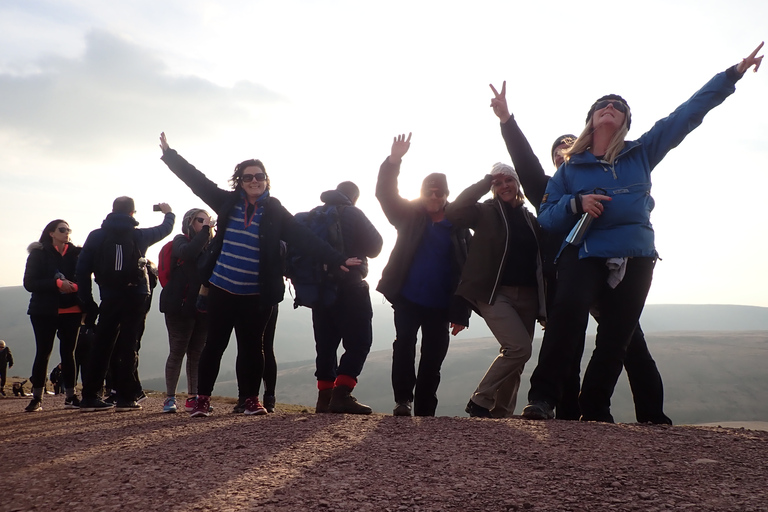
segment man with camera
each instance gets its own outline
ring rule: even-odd
[[[78,282],[78,295],[84,312],[91,313],[98,310],[95,341],[86,364],[80,411],[91,412],[111,409],[112,405],[105,402],[99,397],[109,365],[110,357],[114,349],[120,362],[117,373],[113,377],[117,394],[115,410],[121,411],[137,410],[141,408],[136,402],[137,384],[134,374],[137,363],[137,342],[150,295],[150,284],[147,269],[146,251],[148,247],[160,241],[172,232],[175,218],[168,203],[160,203],[157,207],[164,215],[164,221],[156,227],[139,229],[138,222],[134,218],[135,210],[134,199],[123,196],[114,200],[112,211],[103,222],[101,227],[88,235],[79,257],[76,271]],[[91,279],[92,273],[99,287],[101,303],[97,306],[93,299]]]

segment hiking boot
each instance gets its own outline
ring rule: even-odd
[[[331,413],[358,414],[371,414],[372,410],[369,406],[359,403],[355,397],[351,395],[352,388],[342,385],[338,385],[333,388],[329,407]]]
[[[245,400],[245,405],[244,414],[249,415],[266,415],[267,411],[265,407],[263,407],[259,400],[258,396],[253,396],[255,397],[250,397]]]
[[[65,399],[64,406],[65,409],[79,409],[80,407],[80,401],[77,396],[73,395],[73,396]]]
[[[232,413],[237,414],[242,414],[245,412],[246,404],[246,399],[244,398],[238,398],[238,402],[237,403],[233,408]]]
[[[25,412],[37,412],[42,411],[42,402],[41,398],[33,398],[25,409]]]
[[[263,405],[267,412],[270,413],[275,413],[276,399],[274,395],[265,395],[263,398]]]
[[[194,397],[188,397],[185,402],[185,411],[187,412],[191,412],[195,409],[197,401],[197,396],[192,396]]]
[[[393,411],[393,416],[406,416],[410,417],[412,414],[412,401],[405,401],[403,402],[398,402],[396,406]]]
[[[137,411],[142,409],[142,406],[135,401],[131,401],[119,399],[118,400],[115,406],[115,412],[122,412]]]
[[[469,414],[470,417],[485,418],[491,418],[493,417],[490,410],[477,404],[471,400],[470,400],[465,408],[465,412]]]
[[[333,390],[332,388],[327,388],[329,389],[319,390],[315,413],[330,413],[330,403]]]
[[[210,416],[211,412],[210,403],[210,397],[208,396],[198,395],[195,406],[195,409],[190,413],[190,417],[198,417],[202,416],[206,417]]]
[[[164,402],[163,409],[163,413],[177,413],[177,402],[175,396],[171,396],[166,398]]]
[[[80,412],[95,412],[111,410],[114,408],[114,405],[98,398],[86,399],[88,398],[83,398],[80,402]]]
[[[545,401],[532,401],[522,410],[522,416],[527,419],[538,420],[546,420],[553,419],[555,416],[553,408]]]

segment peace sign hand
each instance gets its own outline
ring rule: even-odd
[[[507,102],[505,97],[506,91],[506,81],[504,81],[501,92],[500,94],[491,83],[489,85],[493,92],[495,97],[491,101],[491,105],[490,105],[502,124],[506,123],[511,116],[509,112]]]
[[[761,42],[757,48],[746,58],[741,61],[737,66],[737,70],[740,74],[744,74],[753,64],[755,67],[753,71],[757,72],[764,56],[756,57],[757,52],[763,47],[764,42]]]

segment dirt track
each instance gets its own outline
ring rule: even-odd
[[[591,424],[558,421],[486,420],[462,418],[397,418],[377,414],[368,417],[282,413],[261,417],[228,414],[231,404],[213,401],[218,413],[209,418],[189,418],[185,413],[161,414],[161,398],[150,398],[139,412],[82,413],[63,409],[62,397],[45,397],[43,413],[22,413],[28,400],[0,399],[0,460],[4,477],[0,510],[124,510],[128,511],[235,510],[294,511],[475,510],[632,510],[749,511],[768,510],[768,432],[718,428]]]

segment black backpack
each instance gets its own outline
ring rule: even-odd
[[[146,268],[146,260],[141,253],[136,243],[134,229],[116,232],[108,230],[99,250],[94,268],[95,280],[101,286],[112,288],[121,288],[136,285],[147,279]]]
[[[285,274],[290,280],[295,291],[294,308],[301,306],[312,308],[318,305],[330,306],[335,303],[340,275],[340,269],[328,269],[326,265],[312,256],[299,253],[288,244],[286,258],[286,270]],[[295,215],[295,220],[307,228],[337,251],[343,254],[344,246],[341,224],[341,216],[345,206],[323,205],[315,208],[308,212],[299,213]]]

